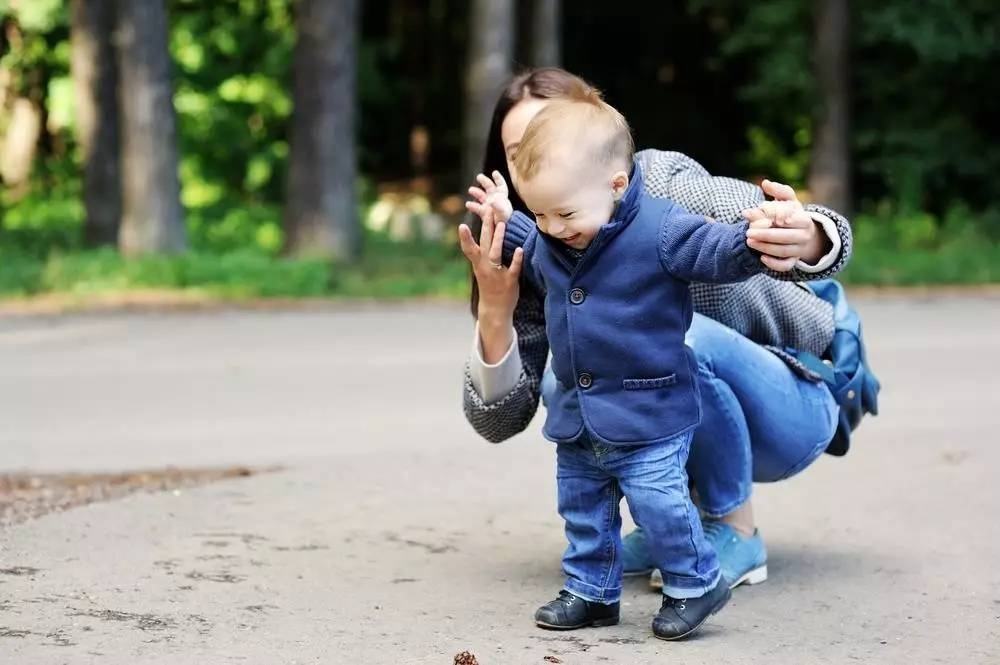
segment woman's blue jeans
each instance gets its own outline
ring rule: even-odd
[[[835,433],[839,408],[826,385],[809,381],[794,373],[779,357],[735,331],[709,318],[695,313],[686,341],[696,354],[703,420],[695,431],[686,469],[698,495],[699,508],[709,516],[720,517],[733,511],[750,498],[753,482],[773,482],[787,478],[799,472],[821,455]],[[554,386],[554,378],[548,370],[542,380],[542,397]]]
[[[697,492],[701,510],[709,516],[720,517],[733,511],[750,498],[753,482],[773,482],[787,478],[801,471],[821,455],[833,437],[838,421],[839,407],[825,383],[806,380],[795,373],[779,357],[733,330],[707,317],[696,314],[685,341],[695,352],[703,411],[702,422],[696,430],[687,466],[688,473]]]

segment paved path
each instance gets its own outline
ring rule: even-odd
[[[173,494],[143,495],[54,515],[0,532],[0,663],[198,663],[451,664],[454,653],[469,649],[482,665],[543,664],[547,655],[566,663],[1000,663],[1000,299],[863,300],[872,358],[884,381],[883,416],[867,422],[846,459],[823,458],[799,478],[757,490],[758,518],[770,549],[771,581],[741,591],[697,639],[674,645],[651,639],[648,625],[659,601],[638,580],[627,587],[621,626],[565,633],[539,632],[530,621],[534,607],[557,591],[563,538],[554,507],[553,454],[535,428],[502,446],[479,441],[460,416],[458,376],[471,329],[459,306],[360,307],[277,313],[246,312],[0,319],[0,468],[37,470],[124,469],[169,465],[284,464],[288,470]]]

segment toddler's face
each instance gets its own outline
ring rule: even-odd
[[[527,206],[534,215],[540,231],[561,241],[574,249],[582,250],[589,246],[601,227],[610,220],[615,206],[614,174],[587,164],[573,164],[566,160],[559,160],[548,165],[532,178],[521,182],[518,190]]]

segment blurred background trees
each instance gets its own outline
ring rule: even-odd
[[[626,5],[548,0],[335,0],[0,0],[0,294],[122,286],[223,284],[250,294],[363,293],[378,275],[393,274],[391,293],[456,292],[465,287],[451,227],[461,216],[461,192],[479,163],[492,104],[504,79],[525,65],[558,63],[594,82],[632,123],[638,146],[686,151],[716,174],[752,179],[767,176],[789,182],[820,201],[853,213],[860,249],[850,279],[883,282],[999,280],[996,245],[1000,234],[1000,83],[993,74],[1000,62],[1000,8],[991,0],[855,3],[844,0],[711,0],[641,1]],[[283,262],[282,254],[311,259]]]

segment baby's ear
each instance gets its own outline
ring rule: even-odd
[[[621,199],[628,187],[629,183],[629,177],[626,171],[617,171],[611,178],[610,184],[611,184],[614,200],[617,201]]]

